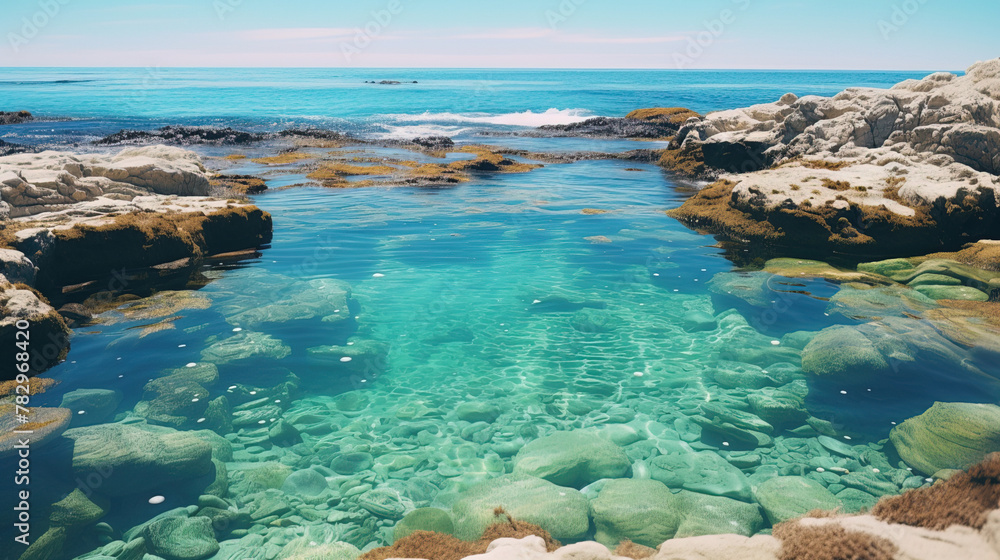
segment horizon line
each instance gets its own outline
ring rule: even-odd
[[[167,69],[198,69],[211,70],[226,69],[237,70],[241,69],[252,70],[502,70],[573,71],[638,71],[683,72],[713,71],[728,72],[736,71],[759,72],[776,71],[799,72],[938,72],[964,73],[965,69],[960,70],[883,68],[879,69],[843,68],[768,68],[764,67],[754,68],[685,68],[651,67],[532,67],[500,66],[493,67],[459,66],[450,67],[440,66],[419,67],[415,66],[371,66],[367,67],[343,66],[84,66],[0,66],[0,69],[144,69],[152,68]]]

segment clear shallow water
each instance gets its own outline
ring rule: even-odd
[[[836,324],[860,324],[869,320],[835,305],[841,287],[824,281],[771,278],[746,297],[734,297],[732,286],[753,285],[726,260],[712,237],[695,234],[663,213],[689,196],[657,168],[612,160],[547,166],[527,174],[487,176],[451,188],[288,189],[257,196],[254,202],[274,215],[275,239],[258,257],[235,266],[208,266],[202,273],[213,280],[199,291],[160,295],[162,310],[143,317],[110,313],[75,334],[68,360],[46,374],[62,382],[34,403],[57,406],[63,394],[79,388],[112,388],[125,396],[116,413],[127,414],[146,396],[142,387],[168,369],[215,361],[221,377],[208,391],[241,406],[294,374],[300,390],[271,416],[227,432],[235,452],[229,464],[230,498],[241,508],[255,509],[264,494],[254,470],[282,463],[290,470],[330,469],[340,457],[369,454],[372,462],[352,473],[328,471],[331,488],[319,504],[288,496],[296,511],[313,511],[288,527],[260,528],[277,547],[306,532],[319,540],[346,540],[360,547],[390,541],[395,520],[364,509],[354,488],[368,484],[392,494],[403,507],[451,507],[473,484],[511,471],[515,454],[524,444],[552,433],[586,429],[625,430],[632,476],[647,477],[652,464],[684,442],[693,450],[710,450],[741,466],[754,487],[772,475],[807,475],[837,490],[830,469],[846,469],[872,479],[871,498],[925,482],[900,466],[883,443],[893,425],[924,411],[935,400],[993,402],[996,385],[955,367],[932,362],[907,364],[910,382],[853,387],[806,385],[799,351],[814,332]],[[781,379],[779,390],[803,400],[799,408],[826,422],[844,451],[798,421],[774,430],[765,446],[699,427],[690,418],[718,409],[747,413],[750,396],[776,390],[720,381],[719,373],[742,369]],[[494,116],[555,107],[584,107],[589,114],[620,114],[642,105],[691,105],[640,86],[632,92],[619,72],[590,85],[587,72],[558,87],[505,72],[504,79],[528,92],[494,108]],[[787,73],[773,86],[761,89],[762,75],[702,76],[704,84],[670,85],[700,100],[702,110],[769,100],[798,84],[804,93],[840,89],[836,81],[865,82],[859,75]],[[118,500],[105,520],[120,531],[168,509],[193,504],[200,489],[168,485]],[[84,119],[42,126],[110,129],[127,122],[151,125],[152,118],[99,113],[100,102],[75,102],[50,92],[38,97],[45,112]],[[509,145],[541,150],[628,149],[639,142],[504,138]],[[305,446],[271,444],[260,434],[280,416],[301,431]],[[381,115],[427,110],[455,111],[442,102],[417,108],[417,100],[395,96]],[[68,488],[55,461],[41,500],[56,501]],[[459,418],[457,410],[467,402],[496,408],[493,421]],[[267,100],[237,117],[220,117],[211,122],[262,124]],[[190,107],[224,113],[226,95],[213,107],[209,90],[196,90]],[[217,343],[257,341],[239,346],[246,358],[220,360]],[[302,177],[289,174],[268,177],[272,187],[298,183]],[[175,106],[162,123],[184,122],[183,110]],[[906,309],[888,306],[880,316],[904,318]],[[370,118],[363,107],[350,109],[359,121]],[[898,75],[871,75],[867,79],[897,81]],[[248,163],[235,171],[253,173],[263,169]],[[377,77],[405,78],[411,74],[382,72]],[[632,93],[603,99],[618,87]],[[149,504],[150,494],[163,495],[163,504]],[[350,286],[350,299],[331,295]],[[989,374],[997,366],[974,362]],[[182,429],[200,427],[194,417]],[[958,361],[973,357],[959,349]]]

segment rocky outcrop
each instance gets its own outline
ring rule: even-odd
[[[236,130],[232,128],[169,126],[153,131],[124,130],[105,137],[94,142],[99,145],[115,146],[132,145],[144,145],[162,143],[185,145],[246,145],[266,139],[267,135]]]
[[[34,119],[33,115],[27,111],[20,111],[6,112],[0,111],[0,125],[4,125],[19,124],[31,121]]]
[[[0,195],[10,217],[14,218],[64,210],[80,202],[102,199],[121,201],[152,194],[188,196],[209,194],[210,186],[206,171],[198,156],[192,152],[165,146],[151,146],[143,148],[126,149],[113,156],[86,156],[50,151],[33,154],[22,154],[0,158]]]
[[[9,283],[0,274],[0,343],[5,348],[11,349],[8,354],[13,363],[16,348],[15,343],[29,341],[27,348],[29,371],[24,373],[35,374],[40,373],[59,363],[65,356],[68,350],[70,332],[64,320],[42,296],[26,285]],[[12,364],[5,365],[0,380],[13,379],[17,373]],[[17,333],[28,332],[27,336]]]
[[[920,80],[909,80],[888,89],[851,88],[831,98],[785,96],[774,103],[715,113],[686,122],[661,160],[662,165],[693,174],[721,179],[670,214],[690,225],[741,240],[764,240],[805,252],[818,249],[880,254],[925,253],[1000,234],[1000,73],[1000,58],[972,66],[964,77],[941,72]]]

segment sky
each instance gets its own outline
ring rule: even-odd
[[[5,0],[0,27],[0,66],[259,67],[388,67],[753,69],[962,70],[978,60],[1000,57],[1000,1],[990,0],[506,0],[502,2],[476,0],[194,0]]]

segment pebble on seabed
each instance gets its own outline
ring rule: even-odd
[[[150,498],[149,497],[148,503],[154,505],[160,504],[164,502],[166,497],[158,495]]]
[[[380,278],[385,276],[384,274],[380,273],[374,273],[373,276],[375,278]]]

